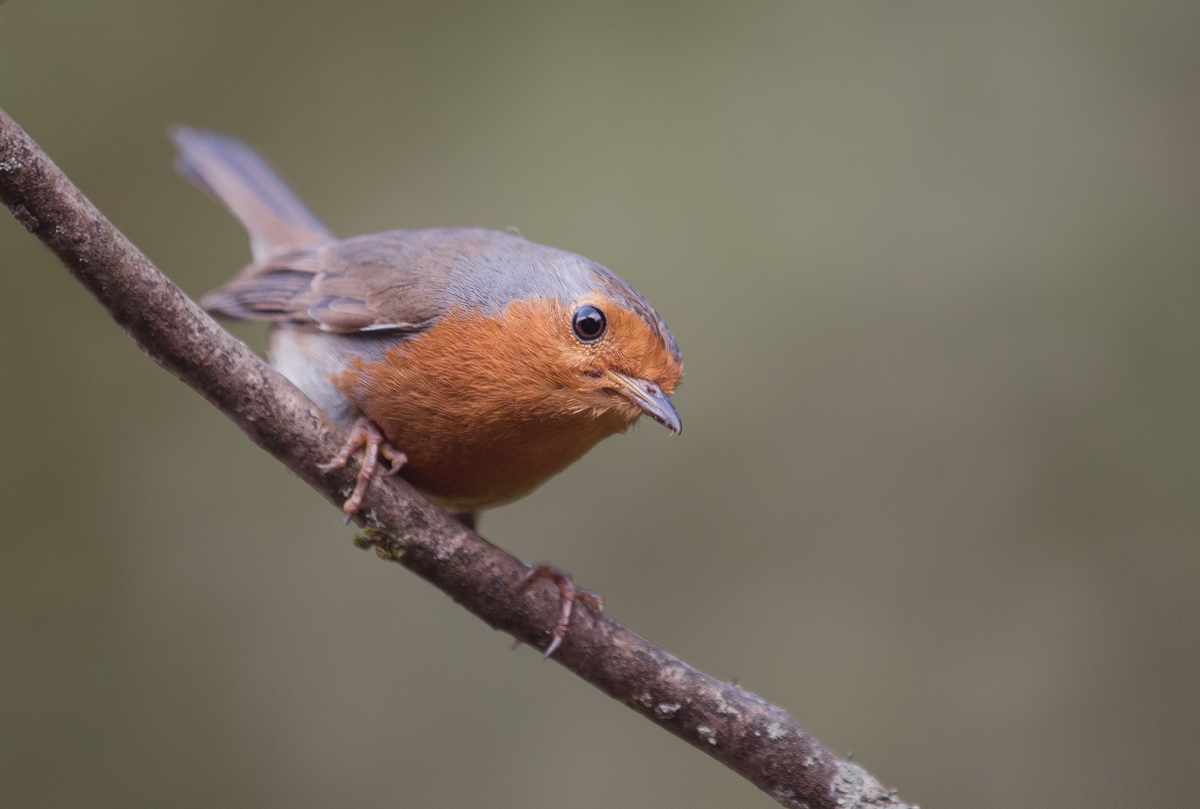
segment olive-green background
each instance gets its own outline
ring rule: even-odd
[[[651,422],[608,442],[526,500],[485,516],[482,533],[524,559],[552,561],[604,596],[612,615],[689,661],[786,707],[823,740],[925,807],[1117,807],[1194,805],[1200,734],[1200,8],[1196,3],[963,4],[152,2],[10,0],[0,7],[0,102],[117,225],[190,294],[206,292],[248,261],[246,239],[231,217],[173,173],[164,127],[175,121],[239,134],[264,150],[337,233],[444,225],[519,226],[527,237],[587,255],[615,269],[657,305],[683,347],[688,378],[675,399],[686,429],[678,439]],[[7,807],[711,807],[772,805],[750,785],[526,648],[518,650],[422,581],[353,547],[336,511],[254,446],[210,406],[144,357],[46,251],[4,214],[0,241],[0,805]],[[234,332],[261,348],[264,328],[238,323]]]

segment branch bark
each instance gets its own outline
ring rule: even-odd
[[[334,504],[339,506],[355,485],[352,469],[322,474],[316,466],[335,454],[346,437],[307,398],[199,308],[108,221],[8,115],[0,109],[0,198],[20,223],[50,249],[148,356],[218,407],[256,443]],[[742,775],[784,806],[807,808],[907,806],[858,765],[837,758],[784,711],[739,686],[711,678],[604,615],[576,608],[568,635],[553,659],[618,701]],[[520,586],[527,568],[518,560],[467,529],[397,478],[373,481],[357,521],[366,529],[361,542],[431,582],[490,626],[543,649],[559,612],[559,595],[556,586],[543,580]]]

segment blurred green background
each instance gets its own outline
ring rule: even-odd
[[[263,149],[337,233],[445,225],[519,226],[528,238],[585,254],[615,269],[654,302],[682,343],[688,379],[675,398],[686,429],[678,440],[651,422],[608,442],[527,500],[484,516],[482,533],[524,559],[552,561],[604,595],[610,614],[698,666],[785,706],[825,742],[925,807],[1114,807],[1194,804],[1200,726],[1200,5],[1193,3],[962,4],[90,2],[10,0],[0,8],[0,102],[117,225],[191,295],[214,288],[248,261],[247,239],[230,216],[174,174],[164,128],[173,121],[235,133]],[[144,357],[58,264],[6,214],[0,218],[0,419],[0,804],[6,807],[409,806],[561,807],[774,805],[745,782],[526,648],[518,650],[419,579],[353,548],[339,513],[255,447],[210,406]],[[261,349],[265,329],[237,323],[235,333]]]

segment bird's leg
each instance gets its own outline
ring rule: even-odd
[[[365,416],[359,416],[354,423],[347,440],[337,455],[327,463],[317,465],[323,472],[344,467],[352,454],[360,447],[364,447],[364,456],[353,492],[343,505],[343,509],[347,516],[347,520],[360,509],[368,486],[371,480],[377,476],[378,460],[381,455],[389,461],[391,468],[379,474],[386,476],[396,474],[407,461],[405,454],[395,449],[385,438],[377,426]]]
[[[603,600],[598,594],[575,587],[569,575],[546,564],[532,565],[521,583],[522,588],[535,579],[546,579],[555,583],[561,591],[561,611],[559,619],[553,630],[551,640],[542,657],[548,658],[558,649],[567,633],[574,602],[579,601],[586,604],[598,613],[603,611]]]

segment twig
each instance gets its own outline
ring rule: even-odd
[[[316,466],[336,453],[345,437],[307,398],[201,310],[99,212],[4,111],[0,109],[0,198],[20,223],[50,249],[148,355],[220,409],[255,442],[336,505],[341,503],[355,484],[352,469],[323,475]],[[835,757],[784,711],[739,686],[711,678],[607,617],[581,608],[575,611],[566,640],[552,658],[591,684],[741,774],[784,806],[809,808],[907,806],[860,767]],[[559,611],[559,593],[545,580],[521,587],[527,569],[520,561],[481,538],[424,499],[403,481],[386,477],[371,484],[358,524],[366,527],[360,542],[419,574],[491,626],[536,647],[544,648]]]

